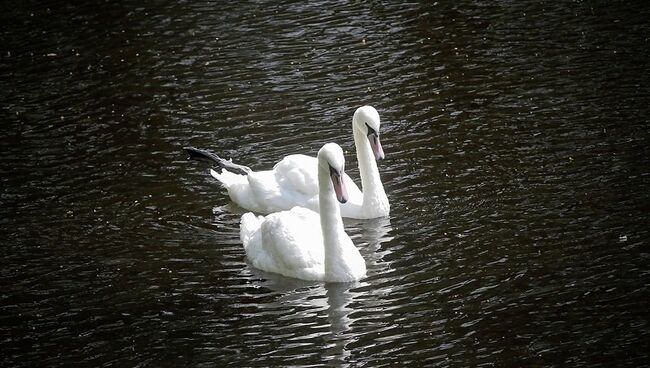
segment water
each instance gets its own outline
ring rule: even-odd
[[[457,2],[394,4],[341,2],[216,4],[193,2],[92,2],[82,5],[54,2],[28,2],[1,7],[0,88],[2,125],[0,138],[2,266],[0,270],[0,348],[3,366],[369,366],[641,366],[649,364],[648,343],[650,166],[648,5],[617,3]],[[241,213],[208,175],[206,165],[187,161],[181,149],[185,145],[209,148],[250,167],[267,168],[286,154],[316,151],[325,142],[336,141],[345,148],[350,176],[358,178],[350,125],[353,110],[364,103],[374,105],[382,115],[382,142],[388,158],[379,165],[392,208],[390,219],[345,220],[347,230],[368,263],[368,277],[357,283],[341,285],[303,282],[257,271],[246,264],[237,229]]]

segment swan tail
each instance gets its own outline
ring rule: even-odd
[[[229,160],[226,160],[213,153],[206,150],[199,149],[192,147],[184,147],[183,149],[186,151],[190,159],[212,163],[216,164],[221,167],[232,172],[241,173],[245,175],[249,174],[252,170],[248,167],[243,165],[236,164]]]
[[[226,189],[233,187],[235,185],[240,184],[247,185],[248,183],[247,176],[233,173],[222,169],[221,173],[217,172],[216,170],[210,169],[210,173],[212,177],[219,181]]]
[[[248,212],[243,215],[240,222],[240,238],[243,244],[245,249],[247,248],[253,235],[259,230],[264,219],[264,216],[255,216],[252,212]]]

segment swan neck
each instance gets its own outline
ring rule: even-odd
[[[323,236],[327,246],[327,240],[335,239],[339,232],[343,232],[343,225],[340,212],[340,209],[329,174],[325,169],[319,169],[319,201],[321,224],[323,232]]]
[[[351,273],[348,267],[348,263],[344,254],[346,254],[347,235],[344,230],[343,222],[341,217],[339,204],[336,198],[333,186],[328,171],[321,168],[319,171],[319,195],[320,217],[322,233],[324,244],[324,267],[326,279],[332,281],[338,280],[342,275]]]
[[[387,198],[381,180],[375,157],[369,142],[367,136],[357,129],[353,129],[358,165],[361,179],[361,183],[363,194],[363,207],[375,206],[377,202],[387,202]]]

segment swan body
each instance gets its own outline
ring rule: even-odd
[[[241,220],[240,235],[248,260],[252,266],[265,271],[278,273],[285,276],[309,280],[332,282],[348,282],[358,280],[364,277],[366,273],[365,261],[345,231],[337,201],[345,203],[347,199],[346,184],[342,179],[344,172],[344,159],[341,147],[333,143],[328,143],[318,153],[318,167],[319,202],[320,214],[304,207],[295,207],[286,211],[276,212],[266,216],[256,216],[250,212],[243,215]]]
[[[319,212],[318,192],[318,160],[310,156],[299,154],[287,156],[277,163],[272,170],[254,171],[247,167],[234,164],[208,152],[191,148],[185,148],[191,157],[216,162],[224,168],[219,172],[211,169],[211,175],[225,187],[231,199],[245,209],[264,214],[290,209],[295,206],[305,207]],[[341,204],[342,217],[366,219],[387,216],[390,211],[390,205],[381,181],[376,161],[384,158],[384,154],[379,138],[380,118],[376,110],[370,106],[364,106],[357,109],[353,117],[353,133],[363,193],[347,174],[342,177],[349,191],[349,199],[345,204]]]

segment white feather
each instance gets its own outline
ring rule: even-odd
[[[300,154],[285,156],[271,171],[253,171],[246,175],[234,174],[224,169],[219,173],[211,169],[211,174],[226,188],[231,199],[240,206],[246,209],[265,214],[290,209],[295,206],[301,206],[319,212],[318,193],[318,162],[316,158]],[[356,110],[353,119],[353,132],[362,185],[364,189],[363,193],[347,174],[343,175],[343,180],[348,189],[349,201],[341,206],[342,217],[361,218],[371,218],[387,216],[390,211],[390,205],[382,184],[374,155],[368,140],[368,125],[378,132],[380,124],[379,116],[375,109],[369,106],[363,106]]]
[[[366,269],[365,261],[344,230],[339,208],[334,193],[333,185],[330,180],[329,167],[336,158],[343,162],[342,151],[338,145],[330,143],[324,146],[319,152],[318,175],[319,182],[320,206],[323,210],[320,214],[302,207],[295,207],[289,210],[273,213],[265,217],[258,217],[251,213],[244,214],[241,220],[240,235],[248,260],[252,266],[265,271],[278,273],[286,276],[308,280],[314,280],[334,282],[345,282],[357,280],[365,276]]]

